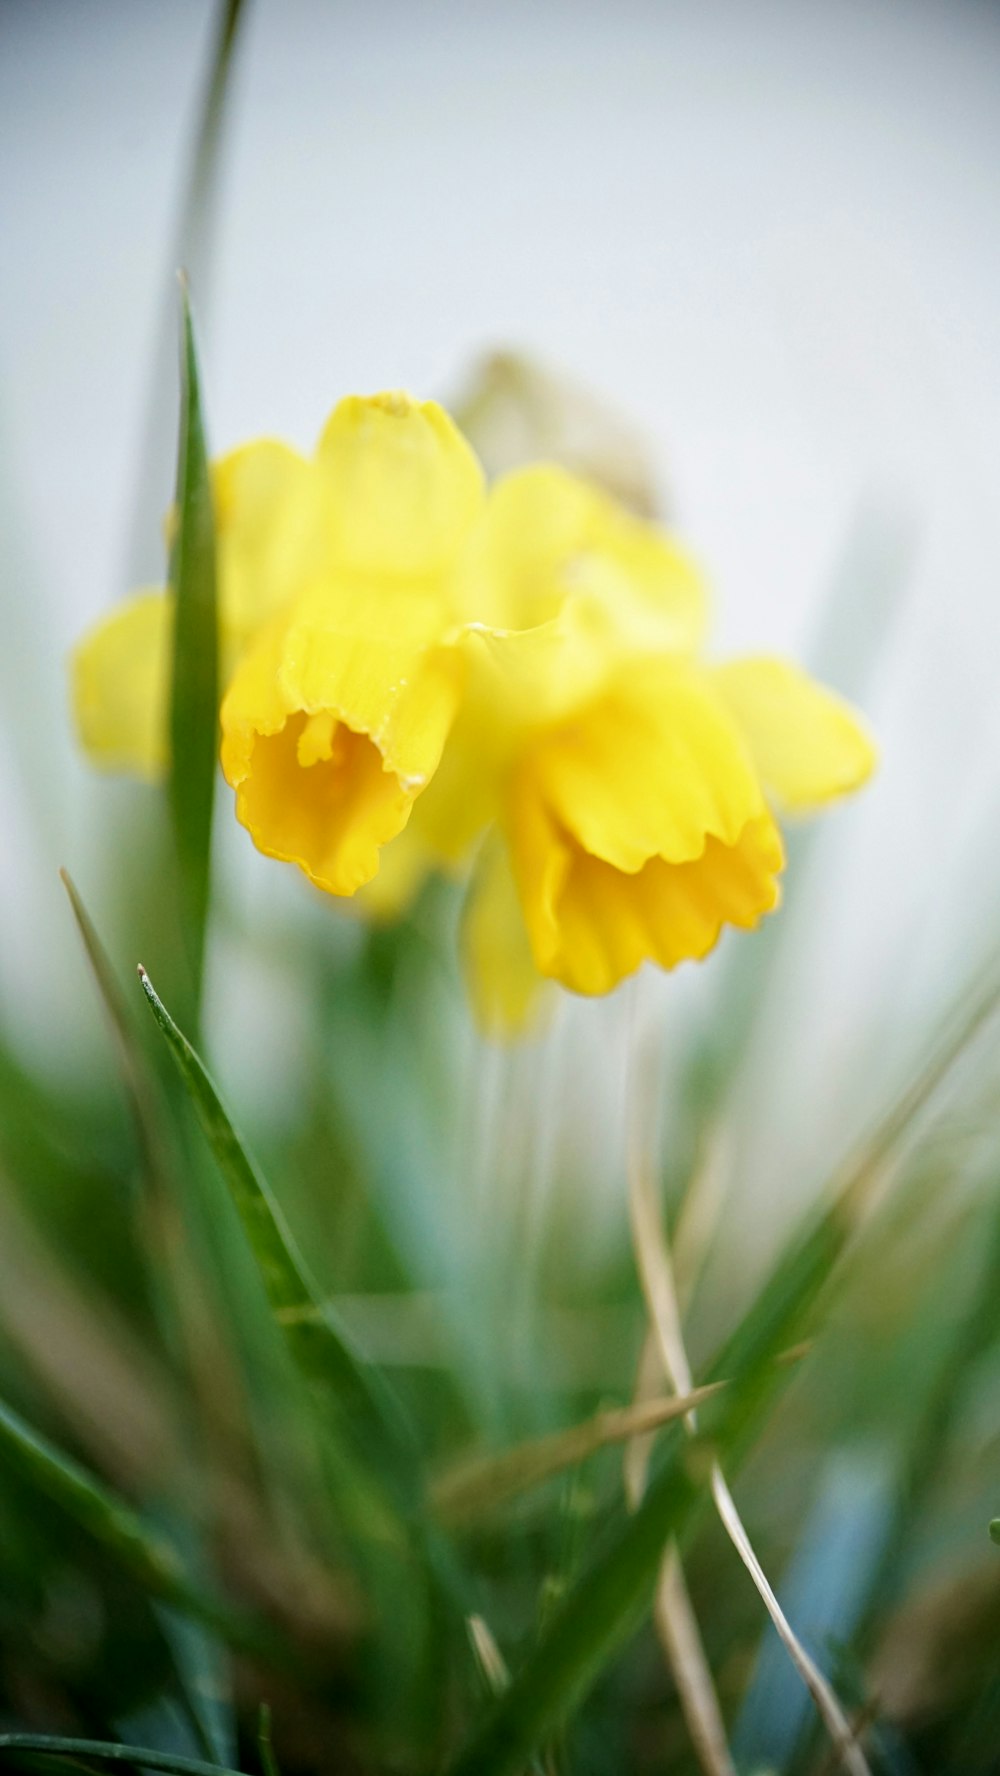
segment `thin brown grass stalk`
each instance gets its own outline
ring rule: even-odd
[[[677,1394],[689,1395],[692,1383],[668,1242],[645,1154],[639,1090],[635,1087],[637,1072],[634,1040],[630,1052],[631,1077],[628,1106],[627,1153],[629,1208],[637,1270],[668,1379]],[[851,1776],[871,1776],[870,1768],[848,1718],[832,1688],[791,1627],[755,1553],[718,1462],[713,1463],[711,1477],[712,1497],[721,1521],[755,1585],[783,1645],[806,1686],[844,1766]],[[667,1639],[668,1653],[685,1709],[704,1706],[704,1691],[692,1689],[690,1675],[672,1652]],[[675,1633],[682,1618],[669,1592],[663,1604],[674,1609]],[[684,1415],[689,1433],[696,1429],[695,1413]],[[713,1688],[711,1694],[716,1710],[719,1706]],[[672,1550],[668,1549],[664,1564],[669,1563]]]

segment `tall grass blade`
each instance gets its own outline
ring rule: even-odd
[[[159,1188],[163,1182],[164,1158],[168,1140],[159,1087],[143,1055],[117,975],[79,893],[67,870],[62,867],[59,874],[68,897],[115,1042],[121,1076],[128,1096],[144,1167],[151,1183]]]
[[[160,570],[160,522],[170,477],[174,432],[171,417],[176,390],[175,301],[173,279],[178,267],[184,267],[194,288],[199,292],[203,313],[211,285],[211,243],[234,61],[248,7],[245,0],[219,0],[211,57],[184,173],[177,219],[172,233],[154,357],[150,370],[128,555],[126,579],[131,586],[153,581]]]
[[[240,1772],[198,1759],[157,1750],[110,1742],[26,1733],[2,1733],[0,1737],[0,1760],[14,1762],[13,1754],[24,1752],[101,1763],[123,1763],[131,1767],[165,1772],[167,1776],[241,1776]]]
[[[200,1007],[206,929],[210,894],[211,831],[218,746],[219,654],[214,520],[194,335],[186,282],[181,283],[181,411],[177,471],[175,529],[171,553],[170,581],[175,597],[175,624],[169,724],[171,761],[168,794],[177,858],[183,923],[192,977],[195,1015]]]
[[[270,1307],[302,1372],[332,1392],[340,1419],[377,1465],[387,1460],[414,1482],[414,1447],[395,1400],[378,1373],[366,1364],[320,1293],[269,1186],[237,1134],[202,1061],[160,1000],[145,970],[140,965],[139,974],[143,989],[193,1106],[195,1113],[235,1206],[262,1279]]]

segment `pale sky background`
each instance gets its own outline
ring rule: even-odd
[[[712,570],[722,646],[805,650],[858,518],[867,510],[877,556],[913,551],[904,605],[865,701],[885,751],[879,783],[831,821],[809,887],[785,1008],[773,1012],[768,1081],[756,1096],[754,1164],[766,1170],[769,1127],[779,1100],[801,1100],[836,1129],[838,1079],[891,1005],[899,1021],[884,1039],[904,1052],[914,1018],[996,923],[1000,628],[1000,9],[963,0],[709,0],[704,4],[514,0],[482,5],[250,0],[237,67],[212,292],[196,291],[212,449],[270,430],[307,446],[340,393],[389,386],[446,394],[484,347],[521,346],[591,384],[644,428],[682,533]],[[28,1041],[57,1050],[90,1040],[70,929],[53,869],[66,861],[86,885],[112,791],[78,761],[64,707],[64,659],[75,636],[126,588],[131,503],[185,151],[214,18],[201,0],[0,0],[0,402],[3,756],[0,762],[4,927],[0,990],[20,1007]],[[264,910],[299,900],[246,843],[231,853]],[[253,1045],[217,993],[215,1016],[230,1067],[254,1079]],[[852,606],[862,646],[868,613],[862,596]]]

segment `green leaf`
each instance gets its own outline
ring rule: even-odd
[[[989,1527],[989,1534],[992,1541],[997,1544],[1000,1544],[1000,1518],[991,1520]]]
[[[260,1273],[271,1309],[303,1374],[332,1393],[340,1422],[385,1481],[387,1462],[415,1503],[417,1474],[414,1443],[396,1401],[377,1371],[366,1364],[319,1291],[273,1194],[237,1134],[203,1062],[161,1002],[144,968],[139,967],[140,980],[235,1207]]]
[[[241,1776],[241,1774],[218,1765],[182,1755],[110,1742],[25,1733],[0,1734],[0,1755],[19,1751],[100,1762],[127,1764],[131,1768],[149,1769],[167,1773],[171,1776]]]
[[[174,648],[169,721],[171,762],[168,793],[178,864],[182,916],[193,982],[195,1010],[200,1006],[206,928],[210,896],[211,831],[218,746],[219,652],[214,522],[195,344],[186,285],[182,282],[181,408],[174,531],[169,580],[175,596]]]
[[[224,1602],[192,1585],[170,1543],[152,1533],[134,1510],[20,1417],[13,1409],[0,1400],[0,1448],[11,1467],[48,1496],[76,1522],[118,1558],[130,1575],[153,1596],[205,1622],[230,1643],[269,1658],[277,1651],[268,1630],[232,1612]]]

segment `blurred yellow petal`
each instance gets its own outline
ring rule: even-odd
[[[713,948],[726,924],[749,930],[779,903],[780,891],[777,877],[784,860],[779,832],[766,811],[749,820],[733,845],[709,837],[701,856],[677,865],[653,857],[635,874],[626,874],[583,850],[550,816],[541,802],[529,798],[515,805],[511,828],[515,872],[535,963],[540,972],[581,994],[605,994],[648,959],[669,970],[685,960],[700,960]]]
[[[380,851],[377,874],[359,890],[356,900],[358,911],[379,922],[391,922],[403,916],[413,904],[428,877],[436,866],[436,859],[417,829],[416,815],[423,799],[418,797],[406,827]]]
[[[488,825],[500,815],[507,783],[519,755],[545,730],[595,699],[607,680],[610,668],[601,630],[595,629],[585,607],[569,603],[554,619],[531,630],[497,632],[478,625],[460,633],[454,651],[461,664],[461,692],[449,743],[420,805],[419,824],[430,846],[441,859],[453,865],[463,859]]]
[[[163,591],[142,592],[117,606],[84,637],[73,653],[71,669],[74,712],[79,737],[92,762],[105,770],[126,772],[151,781],[165,774],[169,761],[168,702],[172,652],[173,603]]]
[[[708,626],[709,602],[704,576],[693,558],[666,533],[609,504],[598,543],[616,570],[616,584],[594,589],[602,600],[609,619],[623,627],[635,645],[666,648],[693,654],[703,646]]]
[[[393,392],[371,397],[350,397],[338,403],[322,435],[316,458],[324,478],[326,508],[334,552],[339,565],[371,575],[391,575],[413,579],[440,574],[450,567],[479,515],[483,500],[483,474],[475,455],[447,414],[434,402],[417,402],[404,393]]]
[[[806,814],[860,787],[870,777],[877,760],[875,745],[859,716],[846,701],[816,682],[798,668],[779,658],[756,657],[729,662],[713,672],[714,682],[744,734],[766,789],[782,809],[795,814]]]
[[[608,635],[636,644],[694,652],[703,640],[707,618],[707,602],[702,577],[686,554],[664,532],[632,515],[593,485],[553,464],[538,464],[506,475],[491,490],[483,520],[472,541],[463,566],[464,604],[470,615],[494,628],[529,629],[554,619],[568,598],[587,599]]]
[[[535,966],[506,845],[497,831],[487,838],[477,857],[462,922],[462,950],[467,982],[477,1022],[487,1034],[512,1037],[524,1033],[537,1022],[545,997],[545,986]]]
[[[583,551],[598,522],[602,497],[591,485],[554,464],[539,464],[507,474],[491,488],[482,523],[472,543],[467,564],[469,610],[477,620],[501,629],[531,629],[555,616],[568,589],[564,575]]]
[[[678,864],[700,856],[708,837],[732,845],[749,820],[764,810],[760,785],[740,733],[706,677],[683,660],[669,656],[639,662],[616,679],[605,696],[538,742],[531,766],[534,793],[542,797],[552,817],[588,852],[623,871],[635,873],[653,856]]]
[[[324,484],[315,464],[281,442],[265,438],[240,447],[212,464],[212,484],[218,547],[220,618],[223,630],[241,646],[328,564],[330,553],[327,523],[323,504]]]

